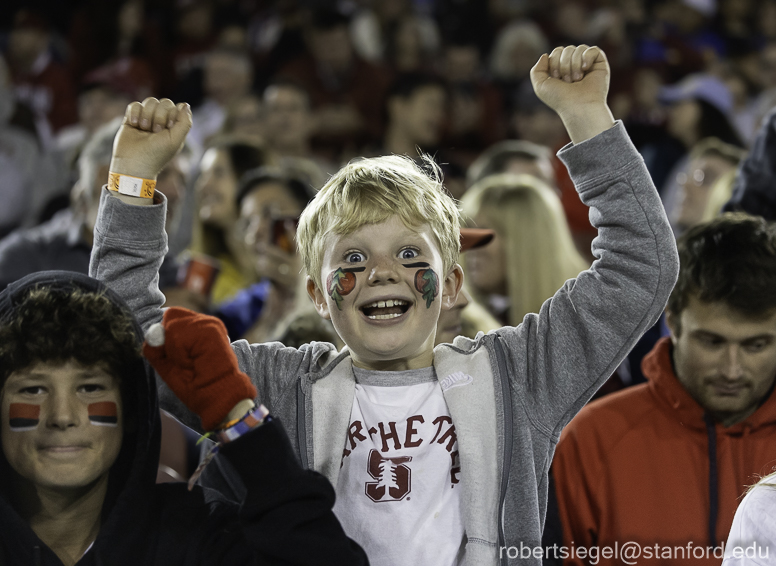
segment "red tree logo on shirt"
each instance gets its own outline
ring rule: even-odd
[[[377,450],[372,449],[369,456],[367,470],[370,476],[377,481],[373,482],[366,482],[365,489],[366,495],[374,502],[392,501],[400,501],[411,492],[411,469],[404,464],[411,461],[412,457],[383,458]]]

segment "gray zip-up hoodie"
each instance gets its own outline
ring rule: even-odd
[[[560,432],[627,355],[642,333],[654,324],[664,308],[679,271],[674,240],[661,203],[642,160],[620,123],[590,140],[563,148],[558,155],[565,163],[599,233],[592,246],[597,259],[591,268],[568,282],[534,314],[528,314],[519,327],[506,327],[471,340],[461,337],[434,350],[434,363],[456,430],[459,448],[466,543],[464,564],[541,564],[541,534],[546,512],[548,471]],[[348,348],[338,353],[331,344],[312,343],[297,350],[278,343],[252,345],[240,340],[232,344],[242,368],[256,384],[263,403],[283,420],[303,465],[319,470],[336,485],[354,394],[355,383]],[[157,270],[165,253],[164,206],[134,207],[123,203],[104,190],[95,236],[90,272],[124,297],[145,327],[161,319],[163,298],[157,287]],[[181,418],[188,418],[180,409],[173,409]]]

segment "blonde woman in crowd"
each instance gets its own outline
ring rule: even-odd
[[[487,177],[470,188],[461,201],[463,212],[476,227],[493,229],[497,235],[489,245],[469,252],[465,256],[467,279],[475,297],[503,324],[518,325],[528,312],[538,312],[542,304],[567,280],[576,276],[590,266],[576,250],[557,193],[542,181],[530,175],[499,174]]]

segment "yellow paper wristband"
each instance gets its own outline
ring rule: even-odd
[[[153,198],[156,184],[157,181],[109,172],[109,179],[108,188],[113,191],[124,195],[145,198]]]

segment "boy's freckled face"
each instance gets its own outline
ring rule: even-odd
[[[417,230],[410,229],[396,215],[383,222],[364,226],[352,234],[330,236],[324,253],[321,278],[325,288],[314,293],[320,313],[332,319],[334,327],[352,352],[355,365],[389,370],[395,361],[396,369],[426,367],[431,364],[436,326],[443,303],[449,302],[449,294],[457,291],[457,278],[443,277],[443,262],[431,229],[426,224]]]

